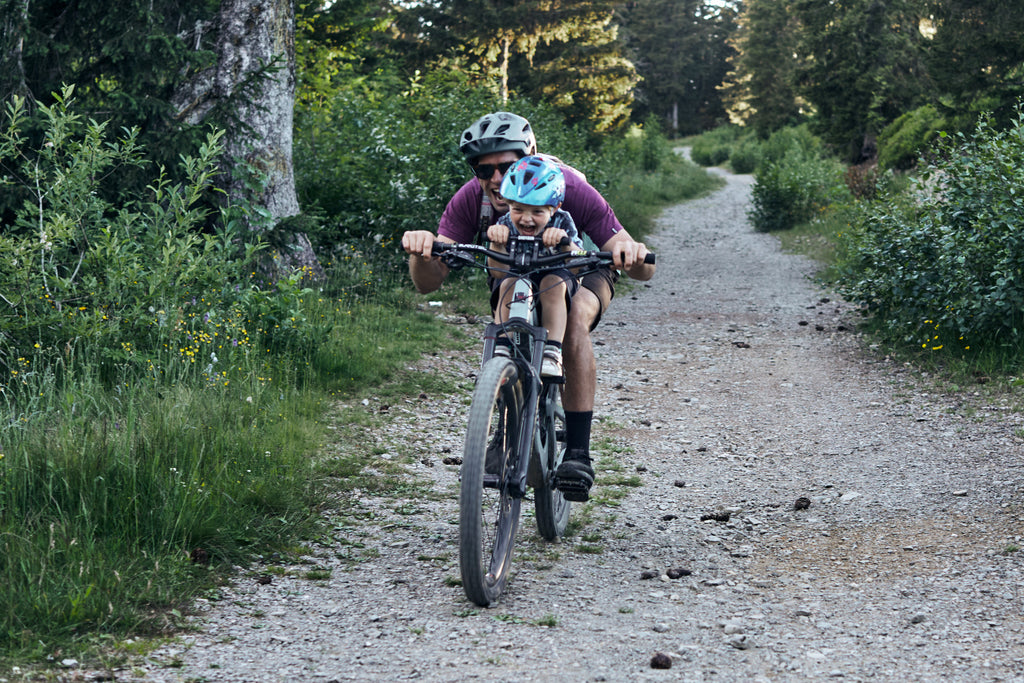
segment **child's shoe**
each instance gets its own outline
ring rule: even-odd
[[[560,349],[555,347],[547,346],[544,351],[541,372],[541,377],[546,378],[563,378],[562,354]]]

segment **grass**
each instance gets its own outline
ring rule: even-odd
[[[429,376],[409,372],[403,367],[425,348],[456,345],[433,315],[417,310],[409,295],[396,288],[362,301],[318,300],[306,302],[306,317],[327,322],[330,332],[321,346],[307,355],[292,353],[260,359],[228,383],[153,381],[124,369],[111,384],[109,368],[97,368],[86,354],[47,366],[38,361],[0,392],[0,472],[0,634],[0,656],[13,661],[33,661],[58,652],[88,659],[111,637],[157,635],[176,628],[191,601],[253,555],[273,551],[285,552],[300,540],[322,533],[321,515],[330,487],[350,473],[359,484],[400,478],[397,469],[379,477],[360,477],[363,463],[309,457],[321,448],[329,424],[324,420],[340,397],[391,378],[394,392],[448,391]],[[372,425],[384,418],[354,409],[341,418]],[[311,569],[305,578],[326,581],[330,573]]]

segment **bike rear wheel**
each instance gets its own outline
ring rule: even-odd
[[[477,382],[470,409],[461,472],[460,497],[460,568],[464,591],[468,599],[480,606],[488,606],[500,597],[509,576],[514,539],[519,523],[521,500],[512,496],[508,489],[507,472],[516,462],[521,427],[522,397],[516,364],[508,358],[493,358],[484,365]],[[492,475],[497,474],[497,484],[484,488],[487,453],[490,448],[492,452]]]
[[[570,515],[571,502],[565,499],[560,491],[553,487],[553,474],[561,461],[565,451],[565,422],[564,411],[561,404],[561,386],[550,386],[547,390],[553,393],[546,399],[552,403],[545,410],[545,401],[542,401],[536,440],[534,465],[539,460],[543,460],[538,483],[534,486],[535,512],[538,531],[545,540],[553,541],[564,534]]]

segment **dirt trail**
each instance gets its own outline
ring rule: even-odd
[[[407,494],[362,492],[349,502],[331,543],[310,548],[308,565],[332,572],[326,581],[303,579],[302,567],[263,586],[248,574],[196,618],[200,630],[152,654],[135,672],[117,670],[117,680],[182,681],[556,681],[790,681],[817,680],[1024,681],[1024,551],[1022,416],[961,397],[930,395],[911,369],[865,353],[845,316],[846,307],[813,287],[810,262],[780,252],[775,237],[754,233],[746,220],[751,178],[728,175],[726,187],[711,196],[667,210],[651,243],[660,260],[655,280],[622,289],[595,337],[600,375],[595,446],[602,457],[594,503],[574,508],[574,534],[559,545],[541,542],[529,516],[522,523],[509,593],[497,607],[479,611],[465,600],[457,579],[457,465],[443,463],[461,447],[465,396],[419,398],[393,408],[368,467],[381,469],[401,460],[424,489]],[[428,361],[466,386],[474,370],[474,359],[438,357]],[[671,670],[650,668],[653,654],[669,654]],[[444,433],[426,440],[422,434],[440,424]]]

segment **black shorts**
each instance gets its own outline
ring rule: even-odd
[[[616,269],[609,267],[603,267],[598,270],[583,277],[581,282],[581,286],[591,291],[598,299],[600,306],[597,316],[590,326],[591,331],[595,329],[614,297],[614,288],[619,278],[619,273]]]

